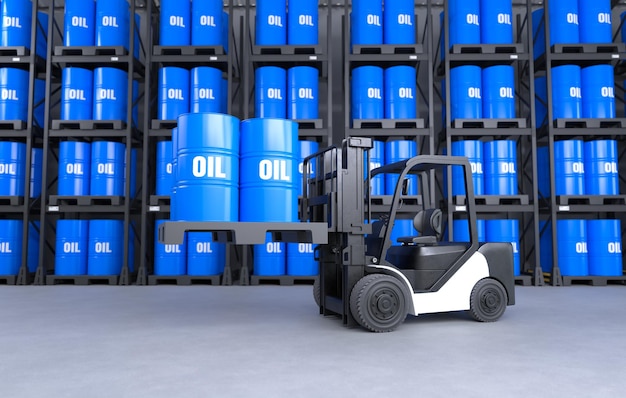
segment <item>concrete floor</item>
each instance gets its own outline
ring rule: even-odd
[[[483,324],[471,320],[464,312],[409,318],[397,331],[381,335],[342,327],[338,319],[319,316],[309,286],[262,286],[122,287],[94,286],[0,287],[0,397],[12,398],[33,397],[168,397],[386,397],[413,396],[450,397],[623,397],[626,341],[626,286],[517,287],[517,306],[509,307],[500,322]]]

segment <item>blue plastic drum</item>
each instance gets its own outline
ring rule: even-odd
[[[156,195],[163,196],[171,195],[172,189],[175,182],[173,172],[173,158],[172,141],[161,141],[157,143],[156,174]]]
[[[23,220],[0,220],[0,275],[17,275],[21,266],[22,260],[22,248]]]
[[[385,3],[383,15],[383,40],[384,44],[414,44],[416,41],[416,30],[415,7],[414,0],[397,0],[395,1],[389,1]]]
[[[486,118],[505,119],[515,118],[515,72],[513,66],[505,65],[498,65],[485,68],[482,71],[482,117]]]
[[[486,142],[483,147],[485,183],[485,195],[518,195],[517,180],[517,156],[516,141],[510,140],[495,140],[497,141]]]
[[[384,73],[384,88],[385,118],[390,119],[415,119],[417,116],[417,72],[414,67],[401,65],[387,68]]]
[[[514,219],[512,220],[486,220],[485,226],[486,232],[486,242],[509,242],[513,245],[514,263],[514,275],[521,275],[521,269],[519,247],[520,236],[519,227],[519,220]]]
[[[481,95],[482,85],[482,72],[480,66],[466,65],[453,68],[450,70],[451,120],[462,119],[477,119],[482,118],[482,99]]]
[[[96,17],[95,40],[96,46],[123,46],[127,49],[129,48],[130,32],[130,6],[127,0],[96,0]]]
[[[584,164],[585,194],[590,195],[619,195],[619,187],[618,160],[619,156],[618,151],[617,141],[613,140],[595,140],[584,143]]]
[[[557,231],[558,263],[562,276],[589,276],[587,225],[587,220],[557,220]]]
[[[194,276],[204,276],[219,275],[223,273],[226,261],[226,245],[214,242],[212,238],[212,233],[208,232],[190,232],[187,236],[187,274]]]
[[[91,168],[90,173],[91,177],[90,184],[90,194],[94,196],[120,196],[124,195],[125,168],[125,153],[126,149],[124,144],[117,142],[96,141],[92,143],[91,147],[92,151],[91,156]]]
[[[91,120],[93,113],[93,73],[91,70],[77,67],[67,67],[62,70],[61,114],[61,120]]]
[[[173,134],[173,149],[176,153],[174,165],[175,175],[175,190],[172,194],[172,216],[175,221],[238,221],[239,193],[239,153],[240,143],[239,120],[232,116],[220,114],[200,113],[202,114],[183,114],[178,119],[178,129]],[[217,202],[214,198],[221,198]],[[212,206],[205,205],[212,202]],[[255,131],[260,135],[260,131]]]
[[[370,171],[376,168],[378,168],[386,164],[385,159],[385,142],[376,140],[373,143],[373,148],[369,152],[369,167]],[[385,195],[385,175],[381,174],[381,175],[376,176],[370,180],[370,195]]]
[[[417,145],[415,141],[407,140],[394,140],[392,141],[388,141],[385,146],[385,158],[386,164],[389,164],[409,159],[417,155]],[[385,195],[393,195],[395,191],[398,180],[398,175],[385,175]],[[408,176],[409,182],[408,195],[418,195],[418,181],[417,176]]]
[[[287,246],[287,275],[294,276],[313,276],[319,274],[319,262],[314,259],[314,245],[310,243],[289,243]]]
[[[212,67],[202,66],[191,69],[191,102],[190,107],[192,113],[203,113],[207,112],[218,113],[225,113],[223,107],[223,95],[222,72],[218,69]]]
[[[622,249],[621,224],[620,220],[587,220],[588,244],[588,254],[589,274],[595,276],[623,276],[622,263]]]
[[[91,166],[91,144],[83,142],[68,141],[64,141],[59,144],[58,194],[59,196],[69,196],[90,195]]]
[[[453,221],[453,242],[470,242],[469,224],[467,219],[457,219]],[[486,242],[485,229],[485,220],[479,219],[477,222],[477,226],[478,242]]]
[[[161,0],[159,41],[160,45],[165,46],[186,46],[191,44],[191,1],[167,0]]]
[[[553,119],[568,118],[580,118],[582,115],[582,97],[581,68],[576,65],[564,65],[552,68],[552,95]]]
[[[383,44],[383,9],[382,2],[378,0],[356,0],[352,2],[352,12],[350,16],[351,20],[351,45],[378,45]]]
[[[262,46],[271,45],[269,46],[283,45],[287,44],[287,0],[258,0],[256,9],[255,32],[255,43]]]
[[[25,188],[25,171],[26,145],[22,143],[5,141],[0,143],[0,196],[24,196]]]
[[[27,70],[12,68],[0,68],[0,120],[20,120],[26,122],[28,115],[29,87],[29,74]]]
[[[556,191],[556,195],[585,195],[584,159],[583,142],[580,140],[565,140],[563,141],[556,141],[554,144],[555,173]]]
[[[58,220],[56,226],[55,263],[55,275],[87,275],[89,220]]]
[[[30,187],[30,198],[37,198],[41,195],[42,181],[43,156],[43,152],[42,148],[37,148],[33,147],[31,151],[31,164]]]
[[[174,244],[164,244],[159,242],[158,235],[159,226],[167,220],[157,220],[155,224],[155,233],[154,270],[154,274],[160,276],[178,276],[186,274],[187,248],[187,244],[184,242],[178,245]]]
[[[483,142],[476,140],[466,140],[462,141],[456,141],[452,143],[452,156],[462,156],[467,157],[470,163],[473,179],[474,195],[484,195],[484,189],[483,156]],[[459,166],[453,166],[452,171],[452,196],[466,195],[465,184],[465,177],[463,168]]]
[[[512,0],[480,0],[480,18],[481,40],[481,44],[508,44],[513,43],[513,13]]]
[[[97,276],[119,275],[121,271],[124,258],[124,222],[121,220],[89,220],[88,252],[87,271],[88,275]]]
[[[265,245],[255,245],[253,249],[254,256],[253,269],[253,274],[259,276],[280,276],[286,274],[286,244],[281,242],[271,242],[271,233],[267,233]]]
[[[127,78],[127,72],[120,69],[108,67],[95,68],[94,75],[93,119],[98,120],[118,120],[127,121],[128,83]]]
[[[448,4],[450,33],[450,48],[456,44],[481,44],[480,10],[479,0],[449,0]]]
[[[0,47],[15,46],[21,46],[30,48],[31,44],[32,5],[31,0],[2,0],[1,5],[0,15],[2,22],[2,27],[0,33]]]
[[[223,33],[222,26],[223,0],[205,0],[203,1],[192,1],[191,12],[192,21],[191,28],[191,44],[195,46],[217,46],[223,43],[222,37]]]
[[[95,24],[96,0],[65,0],[64,19],[64,36],[63,46],[91,46],[95,45]]]
[[[290,1],[288,5],[287,44],[292,45],[318,45],[319,23],[318,0],[299,0],[297,1]]]
[[[536,126],[539,127],[546,125],[548,121],[547,104],[547,81],[545,76],[535,78],[535,106],[536,122]]]
[[[616,118],[616,113],[614,71],[612,65],[595,65],[582,68],[581,72],[582,94],[582,118]]]
[[[384,119],[384,104],[383,100],[384,84],[384,72],[381,67],[373,66],[362,66],[352,69],[351,94],[351,114],[353,120],[366,119]]]
[[[287,101],[288,105],[287,114],[287,118],[296,120],[317,119],[319,115],[319,73],[316,68],[308,66],[299,66],[288,69],[288,97]]]
[[[274,66],[266,66],[255,69],[255,114],[257,118],[279,118],[283,119],[287,117],[287,73],[285,69]]]
[[[550,36],[550,41],[551,45],[558,43],[579,43],[579,18],[578,1],[564,0],[552,0],[549,4]]]
[[[579,38],[581,43],[612,43],[612,14],[611,0],[596,0],[590,1],[578,1],[579,25]]]
[[[189,90],[190,84],[190,75],[189,70],[178,67],[170,66],[160,68],[158,82],[159,87],[158,96],[158,119],[163,120],[176,120],[178,116],[185,113],[189,113],[190,107],[190,95]]]

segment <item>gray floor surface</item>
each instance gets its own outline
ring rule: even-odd
[[[309,286],[257,286],[239,287],[193,286],[119,287],[97,286],[0,287],[0,398],[44,397],[368,397],[624,397],[626,360],[626,286],[580,286],[558,287],[517,287],[517,306],[509,307],[500,322],[485,325],[471,320],[465,312],[411,317],[394,333],[378,334],[342,327],[338,319],[319,316]]]

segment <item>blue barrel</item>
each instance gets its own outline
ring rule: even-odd
[[[121,220],[89,220],[89,226],[88,249],[87,274],[95,276],[119,275],[121,271],[124,258],[124,222]]]
[[[95,68],[94,75],[94,83],[93,116],[94,120],[120,120],[127,121],[128,84],[127,79],[127,72],[120,69],[108,67]]]
[[[556,141],[554,144],[555,173],[556,191],[556,195],[585,195],[584,158],[583,142],[580,140],[565,140],[563,141]]]
[[[299,66],[288,69],[288,97],[287,118],[296,120],[311,119],[317,119],[319,115],[319,73],[316,68],[308,66]]]
[[[91,46],[95,45],[95,26],[96,4],[96,0],[65,0],[64,19],[64,35],[63,46]]]
[[[163,196],[167,196],[171,195],[172,189],[175,182],[172,168],[173,156],[172,141],[161,141],[156,144],[157,147],[156,152],[156,195]]]
[[[287,117],[287,92],[286,88],[287,82],[287,73],[285,69],[273,66],[266,66],[255,69],[255,114],[257,118],[281,118],[283,119]]]
[[[401,245],[401,242],[397,242],[399,238],[406,237],[417,236],[418,234],[414,227],[412,219],[396,219],[394,224],[392,228],[390,239],[393,246],[397,246]]]
[[[278,276],[286,274],[286,244],[281,242],[275,242],[271,241],[271,234],[267,232],[266,239],[266,243],[262,245],[255,245],[253,249],[254,258],[253,267],[253,274],[259,276]]]
[[[581,67],[574,65],[564,65],[552,68],[552,97],[553,119],[568,118],[579,118],[582,116],[581,71]]]
[[[369,171],[382,166],[386,164],[385,159],[385,142],[382,141],[374,140],[372,149],[369,152]],[[370,182],[370,195],[385,195],[385,175],[381,174],[382,175],[375,176]]]
[[[387,142],[385,146],[385,160],[386,164],[389,164],[409,159],[417,155],[417,145],[415,141],[407,140],[393,140]],[[395,191],[399,175],[388,174],[390,175],[385,175],[385,195],[393,195]],[[418,195],[418,181],[417,176],[413,175],[408,177],[409,183],[408,195]]]
[[[96,17],[95,40],[96,46],[123,46],[127,49],[129,48],[130,32],[130,6],[127,0],[96,0]]]
[[[414,44],[416,41],[416,30],[415,7],[414,0],[397,0],[395,1],[389,1],[385,3],[383,15],[383,40],[384,44]]]
[[[287,257],[286,262],[287,267],[286,274],[292,276],[313,276],[319,274],[319,262],[315,260],[314,253],[314,245],[310,243],[289,243],[287,246]]]
[[[255,41],[256,45],[283,45],[287,44],[287,12],[286,8],[287,4],[287,0],[258,0],[256,9],[255,30]]]
[[[521,275],[521,268],[519,248],[520,241],[519,220],[514,219],[512,220],[486,220],[485,225],[486,234],[485,235],[487,242],[509,242],[513,245],[514,263],[514,275]]]
[[[240,201],[240,221],[281,222],[293,222],[297,220],[297,202],[300,184],[298,177],[299,152],[298,125],[292,121],[276,119],[250,119],[241,122]],[[268,206],[269,203],[280,203],[282,206]]]
[[[516,141],[510,140],[495,140],[497,141],[486,142],[483,147],[485,182],[485,195],[518,195],[517,180],[517,156]]]
[[[159,40],[160,45],[165,46],[186,46],[191,44],[191,2],[186,0],[185,1],[173,0],[161,0]]]
[[[17,275],[21,266],[22,260],[22,246],[23,220],[0,220],[0,275]]]
[[[25,185],[25,171],[26,145],[23,143],[5,141],[0,143],[0,196],[24,196]]]
[[[387,68],[384,72],[384,92],[385,118],[390,119],[415,119],[417,116],[417,72],[414,67],[401,65]]]
[[[619,195],[618,152],[617,140],[596,140],[584,143],[584,164],[585,194],[590,195]]]
[[[455,219],[453,222],[453,242],[470,242],[470,238],[468,220],[466,219]],[[485,228],[485,220],[479,219],[477,221],[477,226],[478,242],[486,242]]]
[[[611,12],[612,14],[611,0],[595,0],[591,1],[578,1],[579,25],[579,38],[581,43],[612,43],[612,21]]]
[[[589,274],[595,276],[623,276],[622,263],[622,249],[621,225],[620,220],[587,220],[588,246],[588,254]]]
[[[28,115],[29,87],[29,74],[27,70],[12,68],[0,68],[0,120],[20,120],[26,122]]]
[[[58,220],[56,226],[55,263],[55,275],[83,275],[87,274],[88,245],[89,227],[89,220]]]
[[[350,16],[351,20],[351,45],[378,45],[383,44],[383,7],[381,1],[373,0],[356,0],[352,2],[352,12]]]
[[[319,23],[318,0],[300,0],[296,1],[289,1],[288,5],[287,44],[292,45],[318,45]]]
[[[450,39],[450,47],[456,44],[481,44],[480,9],[479,0],[449,0],[448,4]]]
[[[536,77],[534,81],[535,83],[535,104],[536,126],[538,128],[547,124],[548,119],[547,106],[548,103],[547,98],[547,81],[545,75],[540,77]]]
[[[1,10],[0,15],[2,22],[2,26],[0,34],[0,47],[13,46],[22,46],[30,48],[31,42],[32,6],[31,0],[3,0],[1,4]]]
[[[177,221],[238,221],[239,193],[238,189],[239,175],[239,149],[240,145],[239,120],[232,116],[220,114],[200,113],[202,114],[183,114],[178,119],[178,129],[173,134],[173,151],[175,151],[175,191],[172,195],[173,199],[171,217]],[[213,206],[206,206],[206,202],[213,202]],[[214,202],[215,198],[220,198],[219,202]]]
[[[498,65],[485,68],[482,71],[482,117],[487,118],[504,119],[515,118],[515,74],[513,66],[505,65]]]
[[[384,81],[384,72],[381,67],[373,66],[362,66],[352,69],[351,92],[351,111],[352,119],[356,120],[361,119],[384,119],[383,87]]]
[[[212,233],[208,232],[191,232],[187,234],[187,275],[202,276],[219,275],[223,273],[225,267],[227,246],[220,243],[213,242]]]
[[[155,226],[154,239],[155,243],[154,248],[154,274],[160,276],[178,276],[186,274],[187,250],[187,246],[186,241],[179,245],[173,244],[164,244],[159,242],[158,235],[159,226],[168,220],[156,220]]]
[[[45,109],[45,98],[46,100],[45,92],[46,86],[45,79],[35,79],[34,82],[35,87],[34,94],[34,112],[33,110],[34,123],[38,126],[42,128],[44,127]]]
[[[179,115],[190,112],[190,97],[189,93],[190,83],[190,75],[189,70],[179,67],[168,66],[160,68],[158,80],[159,89],[158,94],[158,119],[163,120],[173,120],[177,119]]]
[[[482,83],[482,72],[480,66],[466,65],[453,68],[450,70],[451,120],[462,119],[477,119],[482,118],[482,101],[481,97]]]
[[[195,46],[217,46],[222,44],[222,24],[223,0],[205,0],[203,1],[192,1],[191,12],[191,44]]]
[[[557,220],[557,233],[558,263],[562,276],[589,276],[588,255],[587,224],[586,220]]]
[[[553,263],[553,257],[552,234],[552,225],[551,221],[541,220],[539,224],[540,236],[540,264],[543,272],[548,273],[552,273]]]
[[[550,172],[549,146],[537,146],[537,173],[538,181],[537,183],[539,196],[542,198],[548,199],[551,191],[550,186],[550,177],[549,170]]]
[[[125,145],[118,142],[97,141],[92,143],[91,147],[92,151],[91,155],[90,186],[90,195],[97,196],[120,196],[124,195],[125,166]]]
[[[90,195],[91,164],[91,144],[83,142],[68,141],[64,141],[59,144],[58,192],[58,195],[66,196]]]
[[[558,43],[579,43],[579,18],[578,1],[564,0],[551,0],[549,4],[550,36],[550,41],[551,45]]]
[[[41,195],[42,181],[43,156],[43,152],[42,148],[37,148],[33,147],[31,151],[31,164],[30,187],[30,198],[37,198]]]
[[[222,93],[223,88],[222,81],[222,72],[218,69],[212,67],[202,66],[191,69],[191,96],[190,109],[192,113],[203,113],[207,112],[216,113],[225,113],[223,108],[222,101],[223,94]]]
[[[513,9],[511,0],[480,0],[480,18],[481,44],[508,44],[513,43]]]
[[[91,120],[93,115],[93,73],[91,70],[77,67],[67,67],[62,70],[61,114],[61,120]]]
[[[616,107],[614,91],[615,90],[614,73],[614,68],[610,65],[596,65],[586,67],[581,69],[582,97],[582,118],[616,118]]]
[[[485,186],[483,169],[483,142],[476,140],[452,141],[452,156],[462,156],[467,157],[470,163],[473,179],[474,195],[483,195]],[[466,195],[465,184],[465,177],[463,168],[459,166],[453,166],[452,171],[452,196]]]
[[[546,41],[545,30],[544,11],[543,7],[532,12],[532,23],[533,45],[533,54],[535,60],[545,54]]]

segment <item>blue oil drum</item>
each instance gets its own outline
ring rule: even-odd
[[[125,145],[118,142],[97,141],[92,143],[91,147],[92,151],[91,155],[90,186],[90,195],[97,196],[120,196],[124,195],[125,166]]]
[[[159,242],[158,235],[159,226],[167,220],[156,220],[155,226],[154,263],[154,274],[160,276],[176,276],[185,275],[187,270],[187,246],[186,241],[179,245],[173,244],[164,244]]]
[[[61,120],[91,120],[93,115],[93,73],[91,70],[77,67],[67,67],[62,70],[61,112]]]
[[[556,191],[556,195],[585,195],[585,189],[584,157],[583,142],[580,140],[565,140],[563,141],[556,141],[554,144],[555,173]]]
[[[279,222],[297,222],[297,202],[300,184],[298,177],[299,152],[298,125],[292,121],[276,119],[251,119],[241,122],[240,201],[240,221]],[[271,203],[280,203],[280,206],[267,206]]]
[[[613,219],[607,220],[587,220],[588,246],[588,255],[589,275],[596,276],[623,276],[622,263],[622,249],[621,224],[620,220]]]
[[[226,261],[226,253],[227,247],[223,244],[214,242],[212,238],[212,233],[208,232],[191,232],[187,234],[187,274],[195,276],[204,276],[219,275],[223,273]]]
[[[545,54],[546,40],[545,32],[544,9],[540,8],[532,12],[532,23],[533,45],[533,54],[535,60]]]
[[[508,44],[513,43],[513,9],[511,0],[480,0],[480,18],[481,44]]]
[[[69,196],[90,195],[91,164],[91,144],[83,142],[69,141],[62,141],[59,145],[58,191],[58,195],[65,196]]]
[[[313,276],[319,274],[319,262],[315,260],[314,253],[314,245],[310,243],[289,243],[287,246],[287,256],[286,263],[287,267],[286,274],[292,276]]]
[[[34,123],[38,126],[42,128],[44,127],[45,109],[45,98],[46,100],[45,92],[46,86],[45,79],[35,79],[34,82],[35,87],[34,94],[34,112],[33,110]]]
[[[467,157],[470,163],[473,179],[474,195],[483,195],[485,186],[483,169],[483,142],[476,140],[453,141],[451,151],[453,156],[462,156]],[[463,168],[459,166],[453,166],[452,171],[452,196],[466,195],[465,184],[465,177]]]
[[[189,113],[190,107],[190,74],[189,70],[180,67],[168,66],[159,69],[158,86],[159,84],[158,97],[159,108],[158,106],[158,120],[176,120],[178,116],[185,113]]]
[[[448,4],[450,33],[450,48],[456,44],[481,44],[480,10],[479,0],[449,0]]]
[[[409,159],[417,155],[417,145],[415,141],[407,140],[393,140],[387,142],[385,146],[385,160],[386,164],[389,164],[404,160]],[[395,191],[398,180],[398,175],[385,175],[385,195],[393,195]],[[408,195],[418,195],[418,181],[417,176],[408,176],[409,182]]]
[[[178,119],[178,130],[172,134],[173,139],[175,182],[175,191],[172,195],[172,214],[176,216],[176,221],[238,221],[239,193],[239,152],[240,144],[239,119],[228,115],[205,113],[198,114],[183,114]],[[211,206],[205,206],[210,202],[215,204]],[[216,203],[215,198],[221,198]]]
[[[255,114],[257,118],[281,118],[283,119],[287,117],[287,73],[285,69],[274,66],[259,67],[255,71]]]
[[[557,220],[557,231],[558,263],[562,276],[589,276],[588,250],[587,220],[564,220]]]
[[[64,27],[63,46],[95,46],[95,26],[96,4],[96,0],[65,0],[64,17]]]
[[[20,120],[26,122],[28,115],[29,87],[29,74],[27,70],[12,68],[0,68],[0,120]]]
[[[385,118],[390,119],[415,119],[417,115],[417,72],[414,67],[401,65],[387,68],[384,72],[384,94]]]
[[[385,159],[385,142],[377,140],[374,140],[372,149],[369,152],[369,167],[370,171],[376,168],[378,168],[386,164]],[[370,180],[370,195],[385,195],[385,175],[381,174],[381,175],[376,176]]]
[[[259,276],[278,276],[286,274],[286,244],[281,242],[273,242],[271,239],[271,234],[267,232],[266,243],[262,245],[255,245],[253,249],[254,260],[253,263],[253,274]]]
[[[390,238],[392,246],[400,246],[402,242],[398,242],[398,238],[406,237],[417,236],[418,234],[413,225],[413,219],[396,219],[392,229]]]
[[[510,140],[497,140],[484,143],[483,147],[485,192],[486,195],[518,195],[517,178],[517,150],[516,141]]]
[[[616,113],[614,71],[612,65],[595,65],[582,68],[581,73],[582,93],[582,118],[616,118]]]
[[[229,42],[231,29],[230,28],[230,16],[227,11],[223,11],[222,14],[222,41],[224,48],[225,53],[228,54],[229,48]]]
[[[550,34],[550,41],[551,45],[558,43],[579,43],[579,6],[577,1],[565,0],[552,0],[549,4]]]
[[[584,143],[584,164],[585,194],[590,195],[619,195],[619,176],[618,172],[619,168],[618,161],[619,156],[618,151],[617,141],[613,140],[595,140]]]
[[[56,226],[55,261],[55,275],[87,275],[87,270],[88,248],[89,220],[68,220],[58,220]]]
[[[41,195],[42,181],[43,156],[43,152],[42,148],[37,148],[33,147],[31,151],[31,165],[30,188],[30,198],[37,198]]]
[[[287,40],[287,44],[292,45],[317,45],[319,40],[319,21],[318,0],[300,0],[296,1],[289,1],[288,5]]]
[[[582,115],[582,97],[581,68],[576,65],[564,65],[552,68],[552,95],[553,119],[568,118],[580,118]]]
[[[32,5],[31,0],[3,0],[1,4],[0,17],[2,21],[2,27],[0,33],[0,47],[13,46],[21,46],[30,48],[31,44]]]
[[[548,120],[547,103],[548,105],[547,96],[547,81],[545,76],[535,78],[535,105],[536,125],[538,128],[543,126],[547,124]]]
[[[308,66],[298,66],[288,69],[288,77],[287,118],[296,120],[315,119],[319,118],[319,73],[316,68]]]
[[[89,220],[89,227],[87,273],[94,276],[119,275],[121,271],[124,257],[124,222],[121,220]]]
[[[481,94],[482,86],[482,72],[479,66],[468,65],[464,65],[450,69],[451,120],[462,119],[477,119],[482,118],[482,98]]]
[[[540,264],[543,272],[548,273],[552,273],[553,263],[553,257],[552,234],[552,225],[551,221],[541,220],[539,224],[540,236]]]
[[[27,265],[29,273],[35,273],[37,269],[39,261],[39,251],[40,229],[40,221],[32,221],[28,223],[29,227],[28,236],[27,259]]]
[[[159,43],[163,46],[187,46],[191,44],[191,1],[167,0],[161,0],[159,31]]]
[[[217,46],[222,44],[222,24],[223,0],[205,0],[192,2],[191,11],[191,44],[195,46]]]
[[[351,111],[352,119],[356,120],[363,119],[384,119],[384,104],[383,100],[384,84],[384,72],[381,67],[373,66],[360,66],[352,70],[351,93]]]
[[[550,199],[549,198],[551,191],[550,187],[549,148],[548,146],[537,146],[537,161],[538,191],[540,198]]]
[[[120,120],[127,121],[128,84],[127,79],[127,72],[120,69],[108,67],[95,68],[94,75],[94,80],[93,119],[98,120]]]
[[[512,220],[508,219],[506,220],[486,220],[485,225],[486,234],[485,235],[487,242],[509,242],[513,245],[514,263],[514,275],[521,275],[521,269],[519,247],[520,241],[519,220],[514,219]]]
[[[22,246],[23,220],[0,220],[0,275],[17,275],[21,266],[22,260]]]
[[[453,242],[470,242],[470,237],[468,221],[467,219],[455,219],[453,222]],[[485,220],[479,219],[477,220],[477,224],[478,242],[486,242]]]
[[[505,119],[515,118],[515,74],[513,66],[505,65],[497,65],[485,68],[482,71],[482,117],[486,118]]]
[[[157,146],[156,153],[156,195],[163,196],[171,195],[172,189],[175,182],[174,178],[172,165],[173,159],[172,141],[169,140],[165,141],[160,141],[155,145]]]
[[[581,43],[612,43],[612,15],[611,0],[596,0],[592,1],[578,1],[579,27],[579,38]]]
[[[416,43],[416,26],[415,7],[414,0],[398,0],[396,1],[389,1],[385,3],[383,14],[383,40],[384,44],[412,44]]]
[[[258,0],[256,9],[255,30],[255,41],[256,45],[283,45],[287,44],[287,0]]]
[[[95,42],[96,46],[123,46],[127,49],[129,48],[130,32],[130,6],[127,0],[96,0],[96,13]]]
[[[191,94],[190,111],[193,113],[225,113],[223,108],[222,101],[223,96],[222,73],[219,69],[205,66],[192,68],[191,75]]]
[[[24,196],[25,186],[25,171],[26,145],[23,143],[4,141],[0,143],[0,196]]]
[[[378,45],[383,44],[383,7],[381,1],[373,0],[356,0],[352,2],[352,12],[350,16],[351,20],[351,45]]]

